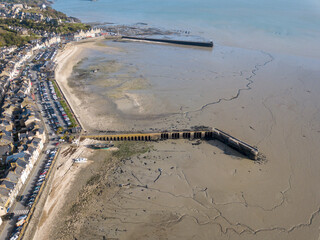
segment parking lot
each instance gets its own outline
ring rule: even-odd
[[[48,172],[57,153],[57,148],[52,148],[48,150],[44,153],[42,158],[41,163],[37,169],[32,180],[29,184],[29,187],[25,189],[24,194],[18,197],[17,201],[18,201],[17,205],[15,212],[8,216],[11,217],[14,219],[13,223],[16,223],[12,226],[9,239],[14,240],[18,239],[23,226],[27,218],[27,214],[34,203],[37,197],[42,186],[45,182]]]
[[[50,168],[57,153],[57,145],[65,141],[61,137],[65,130],[69,128],[72,124],[59,100],[60,94],[55,91],[56,90],[52,80],[49,80],[49,73],[47,73],[44,66],[48,61],[53,59],[57,51],[56,47],[43,50],[40,50],[35,56],[21,71],[21,75],[31,79],[33,92],[32,96],[36,102],[42,118],[45,123],[45,128],[48,134],[48,141],[44,151],[40,156],[23,188],[20,192],[8,213],[4,218],[5,223],[2,230],[0,237],[1,240],[9,239],[11,240],[18,239],[19,235],[24,224],[26,222],[29,211],[33,206],[37,200],[38,195],[41,191],[41,187],[45,184],[46,178],[50,170]]]
[[[57,153],[57,145],[65,140],[60,139],[61,135],[57,134],[57,130],[61,127],[61,129],[67,129],[71,124],[59,100],[52,82],[48,80],[48,74],[44,71],[40,71],[45,62],[54,58],[56,52],[56,48],[51,48],[44,50],[40,50],[35,56],[21,71],[21,75],[31,79],[34,96],[32,95],[35,100],[40,111],[43,120],[46,124],[46,130],[48,134],[48,142],[45,147],[45,151],[39,157],[38,161],[34,166],[23,188],[20,192],[8,213],[3,219],[5,222],[0,237],[1,240],[9,239],[11,240],[18,239],[21,230],[27,218],[29,211],[35,202],[49,172],[49,170]]]
[[[54,59],[57,52],[57,47],[52,47],[45,50],[41,50],[35,57],[33,60],[34,64],[32,70],[28,70],[28,74],[33,81],[35,87],[34,89],[37,96],[37,103],[44,119],[49,126],[53,133],[56,133],[59,128],[66,129],[72,125],[72,124],[63,107],[60,102],[59,96],[57,94],[52,80],[48,80],[48,74],[44,71],[40,71],[46,64],[50,60]]]
[[[53,148],[55,149],[47,150],[45,159],[38,173],[38,177],[35,182],[34,180],[33,187],[34,188],[31,188],[29,195],[25,198],[23,202],[25,206],[31,208],[34,203],[35,199],[37,196],[40,190],[40,189],[44,182],[47,175],[48,171],[57,152],[57,148]]]
[[[52,130],[55,132],[61,127],[65,129],[72,125],[71,124],[70,120],[67,115],[62,106],[58,98],[53,85],[51,81],[38,80],[37,83],[38,102],[41,106],[41,112],[43,116]]]

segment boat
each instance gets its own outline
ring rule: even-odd
[[[76,158],[75,160],[74,158],[74,163],[82,163],[87,162],[87,158]]]

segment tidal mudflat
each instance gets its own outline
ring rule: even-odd
[[[73,213],[71,208],[84,197],[82,191],[72,193],[73,198],[68,198],[65,205],[70,211],[60,210],[57,217],[70,212],[68,225],[60,224],[64,239],[97,239],[102,238],[141,239],[316,239],[319,235],[320,194],[317,184],[320,180],[319,169],[320,117],[319,104],[320,100],[319,61],[315,59],[281,55],[229,47],[218,46],[211,52],[199,49],[136,43],[106,43],[106,47],[95,43],[71,46],[59,55],[63,64],[57,67],[57,78],[87,132],[94,132],[110,130],[143,130],[189,128],[196,125],[202,125],[219,128],[257,147],[266,157],[266,163],[257,164],[214,142],[204,142],[196,147],[187,141],[153,143],[129,156],[114,156],[110,153],[91,153],[101,155],[96,160],[100,167],[93,170],[89,167],[83,176],[83,185],[91,197]],[[88,181],[102,169],[102,164],[106,164],[100,175],[88,185]],[[45,222],[38,230],[45,229]],[[60,237],[53,233],[52,239]]]

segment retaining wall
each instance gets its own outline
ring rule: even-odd
[[[178,40],[162,39],[150,38],[136,37],[122,36],[122,39],[133,40],[147,41],[156,42],[166,43],[184,45],[194,46],[203,47],[208,47],[212,48],[213,46],[213,42],[211,41],[206,42],[204,41],[194,41]]]
[[[169,132],[147,133],[125,133],[97,135],[81,135],[81,140],[86,138],[104,141],[152,141],[172,139],[195,139],[214,140],[218,140],[237,151],[241,153],[249,158],[253,160],[257,160],[258,156],[258,149],[218,129],[213,129],[209,131],[179,131]]]

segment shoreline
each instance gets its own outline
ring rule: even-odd
[[[83,132],[89,132],[93,130],[103,122],[105,123],[106,119],[105,116],[100,116],[100,114],[90,107],[84,108],[83,103],[90,99],[90,95],[84,96],[81,100],[79,97],[82,93],[69,86],[68,78],[72,77],[73,69],[87,54],[84,52],[95,50],[109,53],[110,52],[119,50],[106,45],[101,45],[101,41],[105,40],[105,38],[98,38],[76,42],[68,43],[62,51],[59,51],[55,60],[57,64],[55,72],[55,80],[75,115],[83,130]],[[144,110],[140,102],[140,96],[133,93],[125,92],[123,97],[114,99],[113,102],[119,110],[128,109],[138,109],[138,112],[143,112]],[[109,116],[107,122],[109,122],[110,130],[116,124],[113,117]],[[87,124],[90,123],[90,126]]]
[[[81,51],[73,42],[67,44],[61,52],[60,49],[55,60],[57,64],[57,66],[55,72],[55,83],[56,81],[58,87],[62,93],[66,101],[78,122],[83,130],[84,131],[86,131],[83,124],[82,125],[81,119],[79,116],[79,111],[75,111],[75,104],[80,101],[74,97],[74,98],[71,99],[70,94],[66,94],[67,88],[67,80],[71,75],[73,66],[77,64],[78,61],[75,59],[80,56],[81,52]],[[69,67],[65,67],[66,63],[68,62],[70,64],[71,61],[71,65],[67,65]]]
[[[184,234],[178,228],[194,229],[200,239],[209,239],[201,233],[206,232],[219,235],[221,239],[265,239],[269,236],[281,235],[280,239],[296,239],[292,236],[314,236],[319,220],[318,202],[320,198],[316,193],[316,187],[313,183],[320,180],[316,169],[320,167],[315,157],[319,154],[317,146],[320,142],[319,135],[313,130],[319,128],[318,121],[317,108],[313,103],[318,102],[319,98],[316,90],[320,88],[319,84],[314,81],[320,72],[304,62],[304,69],[298,69],[291,58],[273,58],[269,65],[268,58],[260,58],[257,52],[252,53],[254,66],[242,65],[244,53],[230,55],[227,50],[219,48],[217,52],[227,52],[222,57],[234,64],[239,64],[240,72],[227,68],[232,74],[224,73],[219,75],[224,85],[214,84],[215,89],[202,93],[201,97],[213,97],[226,100],[205,107],[197,111],[180,111],[189,112],[188,116],[181,114],[174,118],[156,119],[155,126],[167,126],[171,123],[180,124],[182,120],[190,124],[198,123],[211,124],[251,143],[256,143],[261,151],[266,154],[268,162],[264,164],[252,164],[234,155],[222,146],[214,142],[204,143],[199,146],[190,146],[189,142],[170,143],[161,142],[156,144],[156,150],[129,160],[124,160],[124,164],[114,170],[111,176],[114,186],[122,184],[116,199],[121,205],[103,202],[103,197],[96,197],[95,203],[99,202],[99,208],[103,213],[97,221],[88,220],[90,228],[85,225],[83,219],[94,219],[97,214],[88,204],[88,211],[83,213],[77,220],[77,227],[73,232],[78,236],[93,232],[93,228],[108,226],[104,233],[108,236],[117,237],[121,234],[117,229],[127,229],[122,234],[129,239],[134,236],[138,239],[143,239],[142,233],[147,232],[152,236],[180,236]],[[58,77],[74,105],[76,114],[86,117],[87,125],[90,118],[88,109],[95,106],[80,105],[82,99],[76,98],[67,80],[86,47],[81,44],[59,55],[61,60]],[[248,82],[253,84],[235,99],[227,98],[234,95],[234,89],[225,90],[231,83],[239,84],[235,89],[242,89]],[[150,221],[158,227],[171,226],[170,230],[161,232],[149,225]],[[103,121],[103,116],[92,115],[91,121]],[[112,115],[104,119],[111,119],[108,126],[119,126],[117,122],[112,122]],[[102,196],[109,196],[110,192],[107,187]],[[227,83],[236,73],[240,76]],[[215,68],[220,70],[223,62]],[[141,125],[147,127],[143,118]],[[112,209],[105,210],[105,204]],[[176,99],[167,97],[169,102]],[[95,176],[95,172],[86,172]],[[145,106],[139,102],[135,105]],[[77,178],[83,177],[78,174]]]
[[[41,212],[37,211],[38,219],[33,219],[27,232],[26,231],[28,237],[32,237],[32,239],[50,239],[50,233],[52,230],[52,226],[54,226],[57,221],[56,218],[59,217],[60,212],[63,210],[66,203],[66,197],[72,189],[79,174],[83,168],[87,167],[93,162],[89,161],[84,164],[73,164],[73,158],[84,157],[90,158],[92,154],[92,151],[85,151],[87,144],[90,144],[94,141],[83,141],[81,146],[74,150],[72,147],[65,147],[60,151],[60,155],[55,167],[50,183],[46,188],[47,195],[45,199],[41,203]],[[35,230],[34,233],[30,231]]]
[[[72,75],[73,69],[82,59],[84,56],[84,52],[88,49],[101,49],[97,44],[105,38],[97,38],[95,39],[85,40],[78,42],[73,42],[67,43],[62,51],[59,51],[55,60],[57,66],[55,72],[55,81],[62,92],[73,112],[77,120],[80,124],[83,132],[87,132],[87,126],[82,119],[86,117],[81,108],[81,101],[76,94],[72,94],[72,89],[68,83],[68,78]]]

